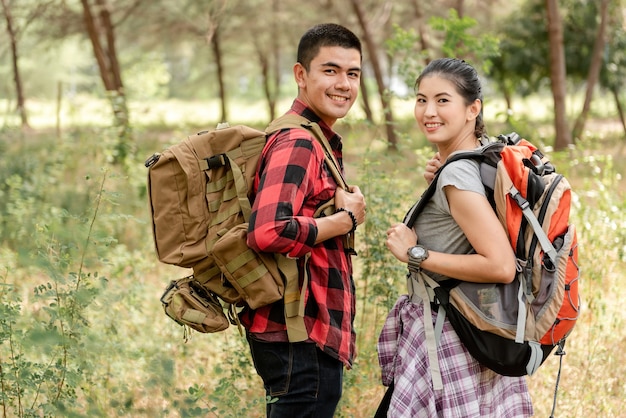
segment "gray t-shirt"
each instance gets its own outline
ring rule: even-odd
[[[415,229],[418,235],[418,242],[427,248],[434,251],[452,254],[466,254],[474,252],[473,248],[452,216],[444,190],[445,186],[453,186],[460,190],[472,191],[486,196],[485,190],[480,177],[479,166],[475,160],[463,159],[452,162],[444,168],[438,177],[437,187],[433,196],[418,217],[415,225]],[[444,277],[432,274],[432,277],[437,280],[443,279]]]

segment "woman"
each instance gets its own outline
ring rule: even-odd
[[[418,298],[403,295],[396,303],[388,317],[380,337],[378,346],[384,384],[394,383],[388,413],[389,417],[494,417],[502,418],[532,416],[533,410],[525,378],[501,376],[479,364],[468,352],[447,320],[429,357],[425,320],[435,322],[438,314]],[[488,201],[481,181],[477,162],[466,158],[449,164],[439,177],[435,194],[417,220],[413,229],[400,222],[388,228],[386,245],[396,258],[413,269],[421,269],[436,281],[450,278],[474,282],[508,283],[515,277],[515,259],[506,234]],[[457,59],[441,59],[430,62],[416,81],[417,96],[414,113],[417,123],[429,142],[435,145],[438,152],[427,164],[425,178],[432,182],[436,170],[453,152],[476,149],[487,138],[482,118],[482,100],[481,85],[475,69],[465,62]]]

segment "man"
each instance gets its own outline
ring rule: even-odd
[[[352,277],[351,249],[345,247],[345,236],[365,221],[365,200],[359,188],[353,185],[349,191],[338,188],[324,159],[323,146],[305,129],[285,129],[270,137],[255,180],[255,198],[249,225],[248,245],[259,252],[279,253],[298,259],[300,286],[305,286],[303,303],[306,334],[303,341],[289,341],[283,301],[255,310],[244,310],[240,317],[247,330],[247,336],[256,370],[263,380],[267,396],[267,417],[332,417],[341,396],[343,367],[351,367],[355,352],[355,333],[353,327],[355,312],[354,283]],[[335,24],[321,24],[310,29],[302,36],[298,48],[297,62],[293,68],[298,94],[288,113],[298,114],[320,125],[343,171],[341,137],[331,129],[336,121],[345,116],[356,100],[360,83],[362,54],[360,40],[346,28]],[[313,214],[318,207],[334,197],[336,212],[324,217],[314,218]]]

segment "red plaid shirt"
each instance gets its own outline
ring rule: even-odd
[[[334,196],[337,185],[325,163],[322,145],[305,129],[291,129],[282,131],[270,138],[271,146],[265,148],[254,186],[255,197],[250,220],[248,243],[251,248],[262,252],[281,253],[298,259],[299,271],[307,267],[309,275],[309,285],[305,295],[305,323],[310,340],[316,343],[322,350],[350,367],[355,353],[355,335],[353,324],[355,313],[355,298],[351,259],[344,249],[342,235],[315,245],[318,230],[313,215],[317,208]],[[287,341],[283,301],[255,310],[245,309],[241,315],[241,321],[250,332],[277,341]],[[297,113],[320,125],[332,148],[343,171],[341,138],[300,101],[296,99],[289,113]],[[304,257],[307,253],[311,253],[307,265],[303,267]],[[300,274],[300,286],[304,280]]]

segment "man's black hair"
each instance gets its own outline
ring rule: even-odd
[[[348,29],[340,25],[332,23],[319,24],[309,29],[301,38],[298,46],[297,61],[308,71],[311,62],[318,53],[321,47],[332,46],[342,47],[348,49],[354,49],[358,50],[360,55],[362,55],[361,43],[358,37]]]

